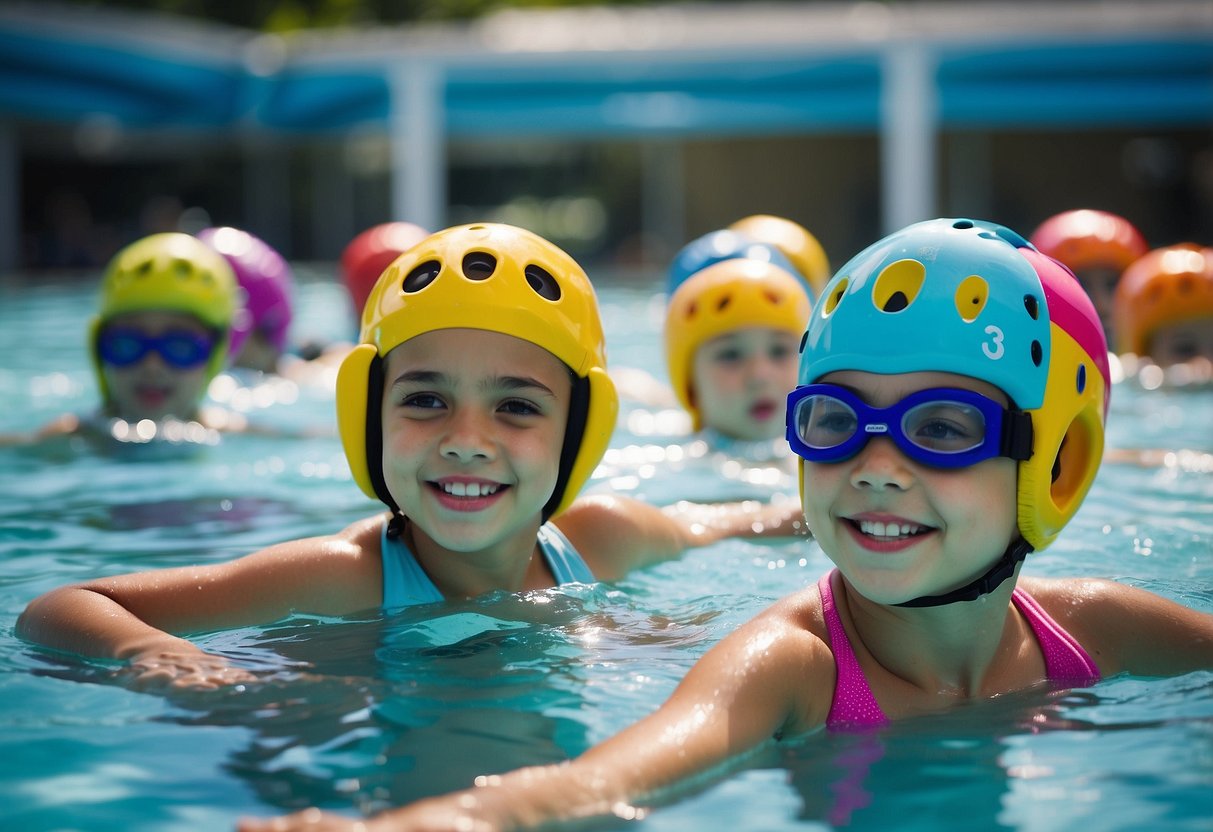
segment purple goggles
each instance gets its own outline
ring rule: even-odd
[[[1032,456],[1032,422],[1028,413],[1006,408],[987,397],[973,391],[951,388],[933,388],[914,392],[888,408],[871,407],[849,389],[831,384],[813,384],[796,388],[788,396],[786,437],[793,451],[806,460],[821,463],[840,462],[856,455],[873,436],[888,436],[905,455],[918,462],[940,468],[962,468],[1000,455],[1021,461]]]

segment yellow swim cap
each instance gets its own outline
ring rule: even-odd
[[[831,276],[827,255],[817,238],[806,229],[794,221],[771,215],[751,215],[735,222],[728,227],[755,240],[775,246],[789,259],[809,283],[814,297],[818,297]]]
[[[785,270],[770,262],[740,258],[719,261],[695,273],[678,287],[668,302],[665,325],[666,358],[671,385],[680,402],[691,415],[694,431],[702,428],[702,418],[694,399],[691,369],[695,353],[705,342],[729,332],[748,327],[767,327],[790,332],[799,337],[805,329],[811,313],[811,300],[803,282]]]
[[[566,252],[529,231],[504,224],[484,223],[454,227],[434,234],[411,247],[387,267],[371,291],[362,314],[360,343],[343,361],[337,380],[337,423],[353,478],[367,495],[379,498],[395,512],[397,508],[383,481],[380,412],[382,393],[382,360],[393,348],[418,335],[442,329],[470,328],[507,334],[540,346],[565,363],[576,378],[557,485],[543,512],[545,520],[568,507],[603,456],[613,432],[619,400],[606,370],[605,340],[595,294],[586,274]]]
[[[231,322],[237,306],[238,286],[233,271],[224,257],[204,242],[191,235],[173,232],[155,234],[135,241],[117,253],[108,265],[102,281],[99,312],[90,325],[89,345],[103,400],[108,403],[109,393],[96,346],[100,330],[107,321],[118,315],[132,312],[155,311],[177,312],[191,315],[216,332],[217,339],[207,364],[207,378],[213,378],[220,370],[227,355]]]

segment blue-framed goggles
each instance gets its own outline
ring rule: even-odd
[[[806,460],[822,463],[839,462],[856,455],[873,436],[888,436],[905,455],[918,462],[940,468],[962,468],[1000,455],[1021,461],[1032,456],[1032,422],[1028,413],[1008,409],[991,399],[973,391],[953,388],[934,388],[917,391],[886,408],[871,407],[849,389],[831,384],[812,384],[796,388],[789,395],[786,415],[787,439],[793,451]]]
[[[140,362],[150,351],[154,351],[169,365],[178,369],[190,369],[200,366],[208,361],[215,347],[215,341],[213,337],[184,330],[170,330],[158,335],[150,335],[136,329],[117,327],[109,327],[102,330],[97,341],[98,354],[103,362],[116,367],[127,367]]]

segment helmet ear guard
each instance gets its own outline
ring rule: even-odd
[[[1047,382],[1046,397],[1047,407],[1031,412],[1034,434],[1032,458],[1020,464],[1017,500],[1019,529],[1025,538],[1037,551],[1050,545],[1076,512],[1092,485],[1102,460],[1104,441],[1104,405],[1106,390],[1105,379],[1074,340],[1057,326],[1053,324],[1053,357]]]
[[[364,494],[373,499],[382,499],[372,482],[371,469],[381,467],[381,460],[369,461],[372,444],[379,448],[381,437],[373,443],[367,440],[379,432],[380,413],[379,408],[382,398],[382,380],[378,385],[371,385],[373,365],[381,360],[374,345],[364,343],[355,347],[346,355],[339,368],[336,381],[336,408],[338,431],[342,441],[352,477]],[[372,413],[371,386],[380,387],[380,394]],[[368,425],[373,422],[374,430]],[[383,373],[379,370],[380,380]]]

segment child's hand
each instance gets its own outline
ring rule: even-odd
[[[256,681],[257,677],[249,671],[235,667],[222,657],[183,647],[164,649],[151,649],[133,656],[122,673],[132,679],[132,688],[139,690],[151,690],[164,688],[206,690]]]

